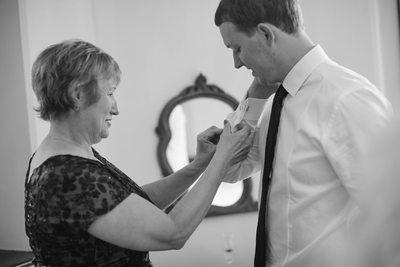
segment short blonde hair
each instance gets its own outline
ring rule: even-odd
[[[121,72],[117,62],[109,55],[99,48],[92,44],[81,40],[71,39],[50,46],[40,53],[38,57],[35,61],[32,68],[32,86],[39,103],[39,107],[35,109],[39,113],[41,118],[45,120],[53,120],[59,118],[75,107],[75,103],[70,94],[77,88],[82,87],[88,101],[84,104],[88,106],[99,100],[98,87],[98,79],[113,79],[117,84],[120,82]]]

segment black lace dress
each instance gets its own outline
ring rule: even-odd
[[[94,151],[95,155],[101,162],[72,155],[59,155],[49,158],[33,171],[30,179],[28,179],[30,164],[28,169],[25,186],[25,227],[34,255],[33,263],[37,266],[119,266],[148,267],[152,266],[147,252],[129,250],[103,241],[91,235],[87,231],[92,222],[97,218],[111,210],[132,193],[138,194],[147,200],[151,201],[142,189],[121,171]]]

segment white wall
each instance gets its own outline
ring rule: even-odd
[[[397,103],[400,95],[400,84],[399,69],[400,67],[398,13],[397,0],[301,0],[307,31],[313,40],[321,44],[331,58],[335,60],[339,63],[352,69],[360,73],[365,76],[382,90],[384,91],[389,98]]]
[[[77,37],[93,42],[115,57],[123,72],[123,79],[116,95],[121,113],[114,121],[110,137],[95,147],[137,182],[141,184],[160,178],[161,174],[156,158],[157,137],[154,131],[160,111],[166,102],[187,86],[191,85],[201,71],[210,83],[216,84],[240,100],[252,78],[248,71],[234,69],[230,51],[224,47],[218,29],[214,26],[213,17],[218,0],[172,0],[168,1],[150,0],[143,1],[133,0],[73,0],[65,1],[43,0],[19,0],[19,13],[15,8],[15,0],[2,0],[0,8],[0,54],[1,78],[10,84],[1,83],[2,91],[10,96],[12,86],[25,81],[26,93],[21,91],[11,101],[1,98],[1,117],[3,123],[18,106],[23,127],[21,132],[11,127],[1,131],[0,141],[2,145],[0,212],[1,216],[0,235],[0,248],[11,249],[29,249],[23,228],[23,186],[22,182],[27,154],[32,151],[47,130],[47,125],[35,119],[30,107],[26,109],[25,103],[34,103],[29,83],[29,69],[38,53],[48,45],[68,38]],[[397,98],[399,93],[399,43],[396,0],[302,0],[303,9],[307,30],[316,43],[320,43],[334,60],[363,74],[380,87],[388,96]],[[227,236],[231,236],[234,260],[232,266],[250,266],[253,259],[256,219],[256,213],[245,214],[206,219],[181,251],[153,252],[151,256],[156,266],[170,267],[191,266],[227,266],[223,252]],[[11,48],[24,58],[24,65],[15,71],[15,80],[2,69],[10,61],[18,61],[18,57],[4,48]],[[4,157],[5,148],[8,152],[14,146],[7,142],[12,132],[22,150],[12,162]],[[14,23],[12,30],[21,35],[22,41],[16,37],[7,41],[7,46],[2,45],[8,35],[3,29],[3,19]],[[15,25],[14,17],[20,17],[20,34]],[[2,188],[13,185],[12,194]],[[252,195],[257,195],[257,182]],[[10,4],[14,10],[5,9]]]
[[[1,93],[0,102],[0,184],[0,249],[7,248],[13,248],[20,249],[26,246],[26,238],[24,234],[24,214],[23,210],[25,166],[30,154],[29,139],[27,108],[25,89],[20,31],[18,12],[18,2],[9,0],[11,1],[0,1],[0,91]]]

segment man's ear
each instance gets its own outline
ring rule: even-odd
[[[271,24],[267,23],[261,23],[257,25],[257,31],[264,37],[267,44],[270,45],[275,41],[275,33]]]

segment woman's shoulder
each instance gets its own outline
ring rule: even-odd
[[[36,155],[32,159],[30,167],[30,174],[28,180],[46,180],[47,178],[51,178],[54,180],[64,179],[70,176],[78,176],[82,175],[91,176],[95,176],[104,172],[104,168],[102,168],[102,164],[96,160],[83,157],[77,155],[65,154],[60,154],[56,155],[52,155],[48,157],[44,158],[38,158],[34,162]]]
[[[102,193],[106,194],[113,192],[117,195],[123,195],[119,185],[113,178],[113,174],[103,167],[101,163],[94,160],[74,155],[66,155],[62,154],[53,156],[47,159],[33,171],[29,181],[26,183],[26,189],[31,192],[36,192],[45,197],[46,200],[69,199],[72,201],[80,201],[86,197],[93,199],[98,198]]]
[[[50,167],[52,168],[56,168],[63,167],[61,168],[71,167],[71,165],[80,165],[95,164],[97,160],[93,155],[90,159],[88,155],[83,155],[81,151],[75,148],[50,141],[45,139],[39,146],[36,151],[31,158],[29,166],[30,171],[29,176],[30,177],[35,169],[41,169]]]
[[[101,163],[96,160],[84,157],[78,155],[68,154],[57,154],[59,155],[54,155],[49,157],[42,161],[42,162],[38,167],[57,169],[57,168],[61,168],[65,170],[73,170],[79,168],[87,168],[91,166],[96,167],[101,167]]]
[[[32,160],[30,166],[32,170],[41,167],[49,167],[47,166],[56,167],[62,166],[64,167],[68,167],[72,164],[84,165],[91,164],[101,164],[97,159],[93,158],[89,158],[72,152],[66,151],[61,151],[46,153],[47,152],[36,151],[32,156]]]

